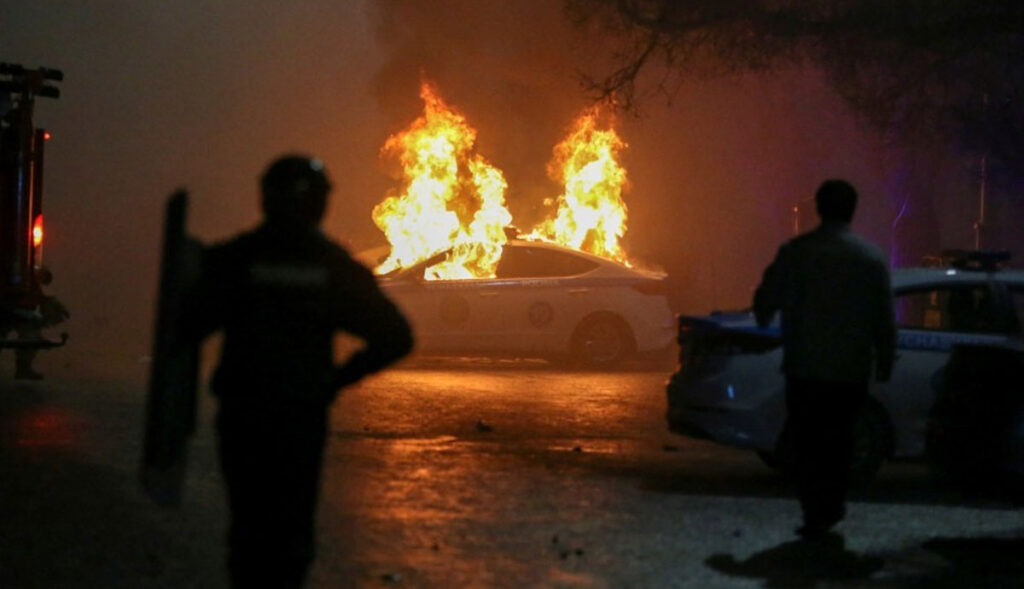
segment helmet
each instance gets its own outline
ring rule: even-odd
[[[291,225],[317,225],[322,217],[326,206],[327,197],[331,187],[323,162],[318,159],[303,155],[285,155],[272,162],[265,171],[261,179],[262,207],[266,220],[271,223],[283,223]]]

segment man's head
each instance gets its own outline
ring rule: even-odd
[[[282,225],[293,227],[316,227],[323,216],[331,186],[323,163],[319,160],[308,156],[291,154],[280,157],[268,166],[261,178],[262,208],[267,224]]]
[[[858,195],[853,186],[844,180],[832,179],[826,181],[820,186],[815,195],[816,206],[819,217],[825,222],[851,223],[856,206]]]

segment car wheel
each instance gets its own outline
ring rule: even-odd
[[[572,340],[571,356],[576,363],[591,367],[603,367],[612,366],[621,362],[633,353],[634,344],[630,329],[621,318],[613,315],[598,315],[584,320],[575,331]]]
[[[853,456],[850,472],[850,481],[854,484],[865,483],[873,479],[885,461],[891,456],[893,449],[893,436],[891,426],[884,410],[878,403],[872,400],[868,402],[867,406],[855,425]],[[758,451],[758,455],[766,465],[791,477],[795,471],[795,452],[791,435],[785,427],[780,434],[774,452]]]

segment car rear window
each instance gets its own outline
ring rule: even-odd
[[[598,263],[570,253],[551,250],[543,248],[525,247],[506,247],[496,269],[496,278],[562,277],[580,275],[597,267]]]
[[[969,333],[1003,333],[1009,329],[994,302],[991,290],[985,285],[960,285],[948,287],[934,287],[901,292],[896,295],[895,306],[897,324],[903,328],[962,332]]]

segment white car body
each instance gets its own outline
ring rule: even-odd
[[[914,268],[894,271],[892,277],[899,334],[897,360],[890,382],[871,384],[871,392],[888,425],[888,457],[920,457],[925,451],[926,425],[952,346],[959,344],[985,344],[1024,349],[1021,326],[1024,321],[1024,270],[979,271],[950,268]],[[774,453],[785,419],[785,380],[781,370],[781,346],[754,345],[751,353],[733,350],[708,356],[704,375],[689,374],[686,365],[673,375],[668,384],[668,424],[672,431],[768,454]],[[751,313],[745,312],[701,318],[709,325],[749,338],[778,338],[778,328],[758,329]],[[954,301],[966,297],[981,306],[982,292],[989,293],[987,321],[976,320],[973,324],[955,325]]]
[[[664,274],[634,269],[590,254],[544,242],[512,240],[505,244],[495,279],[423,280],[426,262],[382,277],[379,284],[411,321],[419,351],[429,354],[506,355],[549,358],[583,354],[590,357],[582,359],[591,364],[614,364],[630,354],[667,349],[675,335],[675,322],[665,294]],[[579,347],[590,348],[594,353],[588,354]]]

